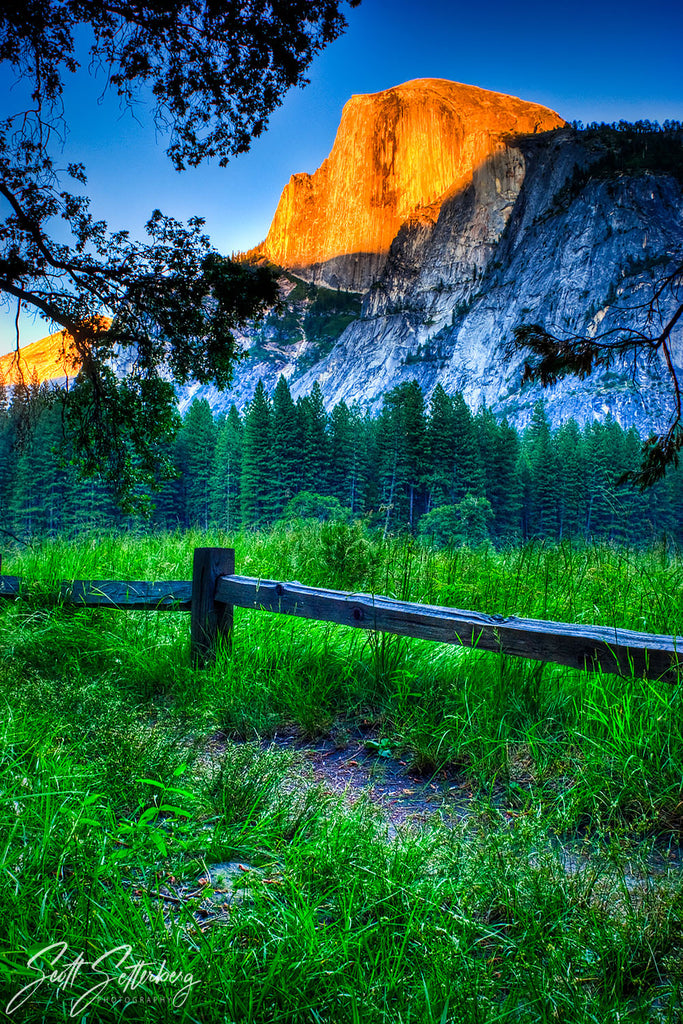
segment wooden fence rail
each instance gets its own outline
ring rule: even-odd
[[[676,682],[683,677],[683,637],[656,635],[602,626],[572,624],[499,615],[394,600],[390,598],[311,587],[294,582],[280,582],[236,575],[233,549],[199,548],[194,553],[192,582],[178,581],[155,583],[140,581],[74,581],[61,584],[62,600],[78,606],[119,609],[191,611],[191,656],[193,664],[200,666],[213,663],[219,643],[231,643],[234,607],[287,614],[359,628],[469,647],[492,652],[565,665],[584,670],[601,669],[608,672]],[[21,580],[17,577],[0,576],[0,597],[13,598],[21,593]]]

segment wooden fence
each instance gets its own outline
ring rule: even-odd
[[[73,605],[127,610],[191,611],[191,656],[193,664],[200,667],[214,663],[219,643],[231,644],[234,607],[288,614],[342,625],[476,648],[481,650],[570,666],[583,670],[597,670],[676,682],[683,678],[683,637],[656,635],[608,627],[571,624],[482,613],[395,600],[390,598],[304,586],[297,582],[280,582],[236,575],[234,549],[200,548],[194,550],[192,581],[149,582],[141,581],[70,581],[61,584],[62,600]],[[21,578],[0,575],[0,598],[13,598],[21,593]]]

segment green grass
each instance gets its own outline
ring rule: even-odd
[[[26,578],[26,597],[0,606],[0,1007],[39,974],[26,960],[49,944],[65,942],[62,966],[129,944],[129,963],[162,965],[192,982],[182,1006],[181,981],[122,988],[126,965],[91,1007],[72,1006],[99,979],[85,968],[69,982],[45,981],[13,1016],[29,1022],[78,1020],[363,1022],[560,1021],[681,1021],[683,891],[678,846],[683,828],[683,741],[680,686],[597,674],[237,609],[233,653],[203,672],[189,669],[189,617],[185,614],[76,611],[55,600],[57,580],[73,578],[190,579],[193,546],[235,546],[238,572],[486,611],[683,634],[683,564],[675,551],[536,545],[500,552],[487,548],[436,553],[396,539],[380,545],[356,525],[326,524],[253,535],[101,536],[3,553],[3,571]],[[438,817],[388,838],[385,820],[369,799],[351,806],[313,782],[305,758],[266,743],[283,730],[305,737],[354,734],[406,761],[415,775],[447,777],[472,794],[468,816],[455,824]],[[213,890],[211,865],[240,862],[248,868],[234,899]]]

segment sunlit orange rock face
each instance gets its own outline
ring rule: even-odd
[[[68,355],[65,354],[65,332],[59,331],[20,349],[20,358],[15,351],[0,357],[0,384],[11,386],[21,383],[29,384],[33,381],[41,383],[75,376],[77,371]],[[68,335],[66,335],[68,348]]]
[[[0,385],[13,386],[19,384],[43,383],[73,378],[77,375],[79,368],[78,360],[71,350],[72,337],[63,329],[20,349],[18,357],[16,350],[0,357]],[[111,324],[111,318],[98,315],[95,319],[99,327],[108,330]]]
[[[381,270],[391,243],[403,223],[415,215],[436,219],[444,196],[468,184],[475,169],[511,136],[546,131],[566,123],[550,109],[506,95],[439,79],[420,79],[374,94],[352,96],[345,106],[331,154],[313,174],[294,174],[284,189],[266,240],[254,252],[315,281],[366,291]]]

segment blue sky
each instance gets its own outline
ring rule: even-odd
[[[101,98],[103,80],[79,73],[66,92],[66,113],[70,129],[63,160],[78,159],[86,164],[93,212],[116,229],[124,228],[142,238],[144,224],[155,207],[183,220],[195,213],[205,217],[214,245],[225,253],[246,249],[264,239],[281,191],[292,172],[315,170],[330,151],[344,102],[354,93],[374,92],[419,77],[441,77],[514,95],[550,106],[568,120],[683,119],[683,80],[680,41],[683,35],[683,3],[653,0],[646,5],[623,0],[568,3],[512,3],[495,0],[479,4],[438,0],[364,0],[358,8],[348,10],[348,32],[319,56],[310,72],[311,85],[291,93],[273,117],[268,131],[225,169],[209,166],[176,174],[165,156],[164,138],[156,136],[148,111],[141,105],[135,117],[119,108],[115,97]],[[14,346],[13,316],[0,311],[0,355]],[[50,330],[44,321],[25,318],[22,328],[22,345],[44,336]],[[0,109],[14,109],[12,94],[0,88]]]

